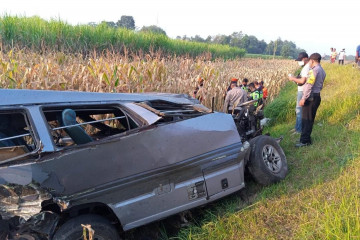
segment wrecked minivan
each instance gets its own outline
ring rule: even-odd
[[[266,185],[273,183],[285,178],[287,171],[286,158],[278,142],[272,137],[261,135],[247,141],[242,138],[231,114],[213,112],[186,95],[176,94],[129,94],[28,90],[9,90],[1,89],[0,93],[2,100],[0,104],[0,239],[82,239],[83,229],[87,224],[95,231],[94,239],[120,239],[120,233],[221,198],[245,187],[244,172],[247,168],[256,181]]]

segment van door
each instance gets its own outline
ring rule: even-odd
[[[208,197],[210,199],[214,198],[215,196],[220,195],[229,194],[228,191],[234,192],[240,189],[244,186],[244,170],[243,161],[233,161],[237,159],[232,159],[227,162],[221,162],[220,164],[214,165],[203,170],[203,173],[205,180]]]

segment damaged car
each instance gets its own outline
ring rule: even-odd
[[[244,117],[212,111],[187,95],[177,94],[143,94],[97,93],[32,90],[11,90],[1,89],[2,100],[0,104],[0,239],[81,239],[85,231],[92,230],[95,239],[120,239],[123,232],[216,200],[244,188],[244,173],[247,168],[255,180],[264,185],[272,184],[285,178],[288,169],[284,153],[276,139],[247,130],[243,133],[244,123],[240,127],[236,119]],[[247,116],[245,104],[240,110]]]

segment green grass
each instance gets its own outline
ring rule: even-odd
[[[195,57],[210,54],[212,58],[223,58],[227,59],[244,57],[246,50],[225,45],[210,44],[171,39],[164,35],[145,32],[137,32],[121,28],[112,28],[104,24],[99,25],[95,27],[87,25],[81,25],[73,26],[60,20],[56,20],[46,21],[38,17],[22,17],[6,15],[0,18],[0,42],[2,46],[11,49],[14,47],[27,48],[38,51],[60,51],[65,52],[87,54],[94,51],[101,53],[106,52],[110,49],[115,52],[120,52],[128,55],[141,53],[143,55],[156,52],[168,55],[185,56]]]
[[[200,215],[193,220],[190,227],[181,229],[180,233],[171,239],[292,239],[360,239],[360,191],[359,187],[360,175],[360,86],[360,72],[350,66],[343,66],[324,64],[327,75],[322,93],[322,101],[318,111],[312,135],[313,145],[305,148],[297,149],[293,146],[299,135],[292,135],[289,131],[294,127],[295,119],[294,109],[297,89],[294,84],[287,84],[277,99],[267,106],[265,113],[275,119],[272,126],[265,129],[274,136],[285,136],[281,144],[287,157],[289,168],[289,173],[286,179],[279,183],[268,187],[262,187],[252,182],[247,183],[247,187],[244,191],[212,204],[201,211]]]

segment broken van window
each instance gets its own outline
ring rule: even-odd
[[[47,120],[56,146],[61,147],[84,144],[102,139],[106,137],[122,133],[138,127],[137,123],[126,113],[116,106],[103,105],[101,106],[72,106],[48,108],[42,109]]]
[[[210,110],[205,107],[201,105],[181,104],[174,103],[161,100],[154,101],[150,101],[135,103],[138,105],[154,113],[163,118],[162,120],[158,121],[158,123],[165,122],[183,120],[200,116],[205,114],[211,112]]]
[[[36,144],[32,130],[25,112],[17,110],[15,111],[1,111],[0,114],[0,163],[3,163],[11,159],[16,159],[21,158],[27,155],[36,149]]]

